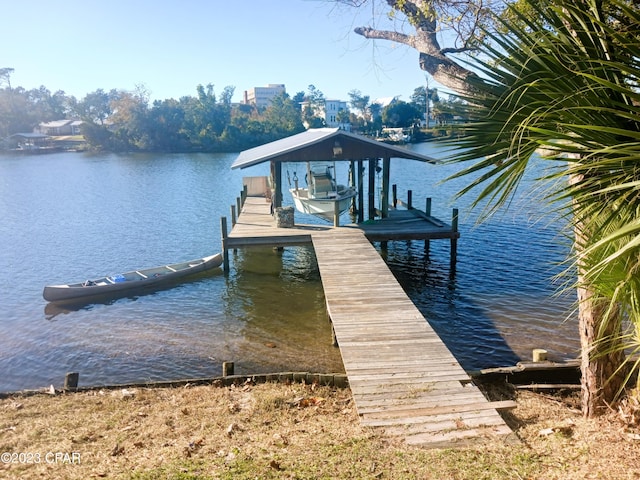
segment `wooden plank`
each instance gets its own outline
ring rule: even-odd
[[[499,437],[507,437],[512,441],[516,441],[513,433],[509,427],[504,424],[489,427],[464,430],[438,432],[436,433],[425,433],[406,437],[405,442],[410,445],[420,445],[427,446],[431,448],[438,448],[467,447],[488,440],[496,439]]]
[[[374,413],[376,418],[390,418],[408,415],[418,415],[422,416],[439,414],[454,413],[475,412],[485,410],[512,409],[518,407],[515,401],[499,401],[495,402],[483,401],[469,403],[458,405],[447,405],[428,407],[424,408],[420,407],[397,408],[385,407],[358,408],[359,415],[370,416]]]

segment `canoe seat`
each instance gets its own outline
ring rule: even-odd
[[[138,271],[135,272],[142,277],[144,279],[148,278],[147,276]]]
[[[167,265],[166,268],[173,272],[176,272],[176,270],[170,266]]]

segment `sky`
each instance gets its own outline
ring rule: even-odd
[[[416,50],[389,42],[368,40],[352,32],[355,27],[372,25],[372,8],[354,9],[323,0],[92,0],[61,2],[33,0],[29,2],[4,2],[0,19],[0,68],[12,68],[11,85],[30,89],[44,86],[53,93],[60,90],[79,99],[98,89],[132,90],[143,84],[153,101],[196,95],[196,85],[214,84],[214,93],[221,93],[226,86],[236,87],[233,101],[241,101],[243,91],[272,83],[284,84],[291,97],[312,84],[328,98],[349,101],[348,92],[356,89],[373,99],[399,95],[402,100],[409,101],[414,88],[426,85],[425,74],[419,67]]]

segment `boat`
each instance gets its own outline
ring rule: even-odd
[[[292,196],[296,209],[301,212],[314,215],[334,223],[335,214],[339,215],[348,209],[357,192],[353,187],[337,184],[332,173],[335,169],[335,162],[307,162],[307,173],[305,177],[307,188],[300,188],[296,174],[294,172],[294,180],[295,186],[289,190]]]
[[[44,299],[50,302],[65,302],[82,300],[88,297],[126,293],[131,290],[160,286],[194,274],[218,267],[222,264],[223,259],[221,253],[184,262],[131,271],[111,276],[106,276],[77,283],[45,286],[43,293]]]

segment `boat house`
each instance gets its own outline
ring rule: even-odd
[[[389,217],[390,193],[390,158],[402,158],[435,164],[438,160],[401,147],[387,144],[335,128],[313,129],[241,152],[231,167],[245,169],[269,161],[271,165],[271,196],[274,209],[282,206],[283,198],[283,186],[282,163],[289,162],[345,161],[351,163],[351,171],[357,173],[351,176],[353,185],[357,190],[357,201],[358,223],[365,221],[364,180],[365,162],[368,163],[367,202],[367,221],[379,217],[383,219]],[[375,207],[375,189],[376,173],[382,160],[382,195],[379,211]]]

